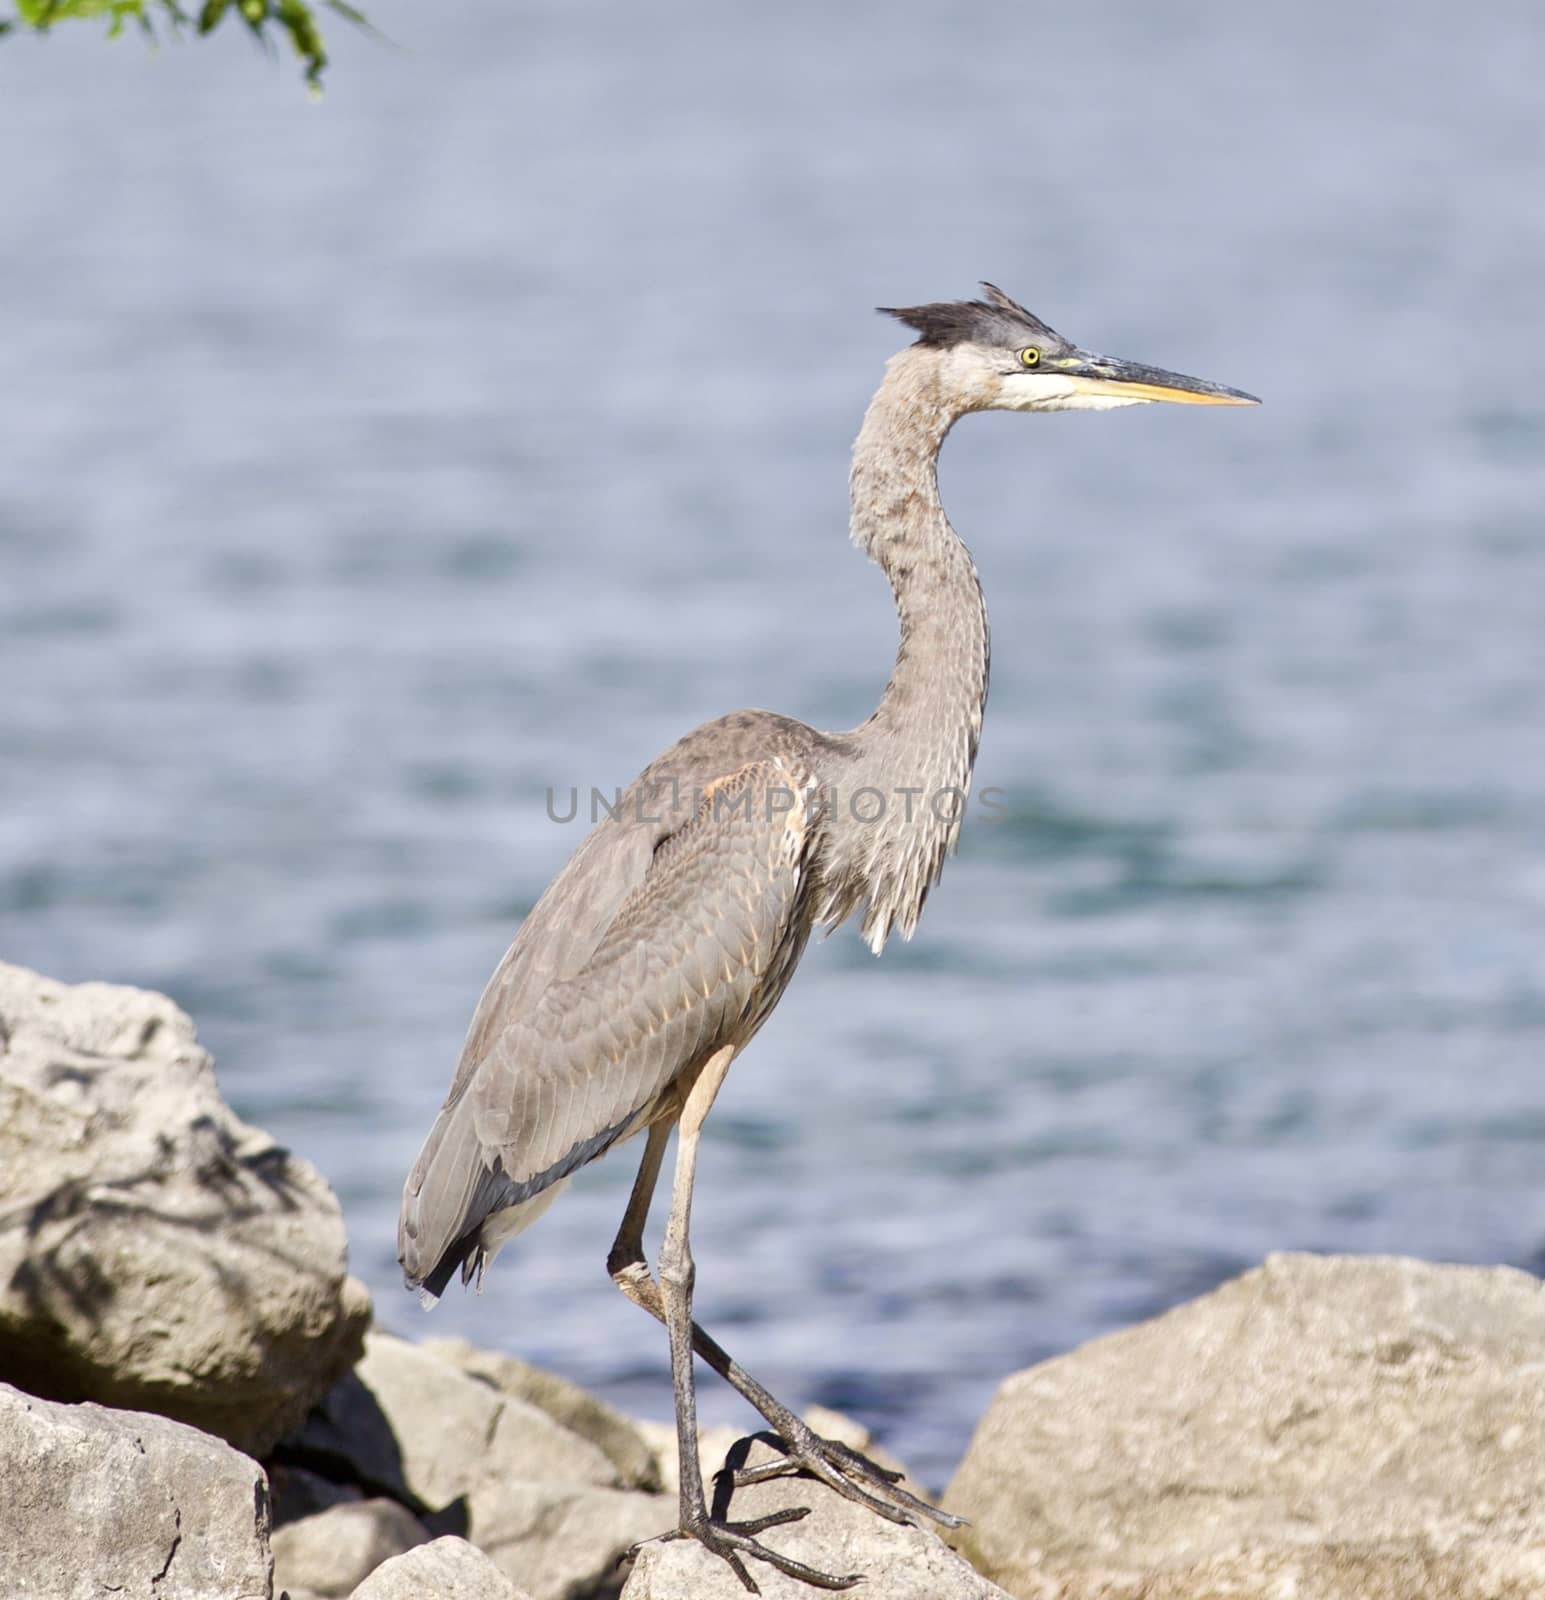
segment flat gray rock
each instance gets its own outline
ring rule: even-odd
[[[1191,1600],[1225,1594],[1236,1600],[1516,1600],[1545,1593],[1545,1498],[1539,1490],[1545,1451],[1545,1286],[1522,1271],[1435,1266],[1403,1259],[1281,1255],[1200,1300],[1016,1375],[1002,1385],[944,1501],[973,1522],[961,1543],[980,1567],[1018,1596],[1078,1600]]]
[[[377,1498],[336,1505],[276,1529],[272,1537],[275,1590],[290,1590],[292,1600],[301,1593],[327,1598],[346,1596],[381,1564],[430,1540],[430,1534],[412,1514],[393,1500]]]
[[[448,1535],[386,1562],[352,1593],[352,1600],[530,1600],[486,1555],[464,1540]]]
[[[191,1021],[165,996],[103,984],[63,985],[0,962],[0,1371],[33,1394],[159,1412],[218,1435],[261,1456],[357,1358],[370,1310],[367,1292],[346,1274],[346,1240],[338,1201],[316,1170],[237,1118],[219,1095],[210,1058],[196,1043]]]
[[[862,1574],[864,1581],[850,1592],[874,1600],[1008,1600],[1003,1591],[986,1580],[930,1531],[891,1523],[807,1478],[779,1478],[734,1492],[727,1515],[742,1521],[792,1507],[808,1507],[810,1513],[804,1520],[768,1529],[760,1538],[769,1548],[832,1575]],[[690,1539],[645,1544],[622,1593],[622,1600],[744,1600],[746,1592],[726,1562]],[[807,1600],[822,1592],[753,1559],[746,1564],[766,1600]],[[769,1445],[753,1443],[745,1463],[749,1465],[775,1457]]]
[[[6,1600],[98,1600],[109,1594],[128,1600],[269,1600],[271,1575],[267,1484],[260,1466],[225,1443],[190,1427],[148,1414],[44,1401],[0,1383],[0,1571]]]
[[[437,1512],[459,1501],[470,1503],[486,1480],[556,1482],[615,1487],[618,1471],[602,1450],[529,1402],[503,1393],[427,1347],[373,1330],[358,1366],[329,1392],[292,1441],[315,1460],[331,1463],[376,1491]]]
[[[654,1454],[637,1426],[628,1418],[575,1383],[507,1354],[483,1350],[460,1338],[424,1340],[422,1347],[506,1395],[535,1407],[598,1448],[612,1464],[616,1485],[652,1491],[662,1488]]]

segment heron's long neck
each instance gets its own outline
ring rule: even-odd
[[[895,593],[901,640],[894,668],[875,714],[846,738],[849,750],[829,818],[828,880],[834,917],[866,903],[862,934],[878,951],[893,926],[908,936],[959,832],[987,694],[989,661],[988,628],[983,595],[970,554],[948,523],[939,498],[936,474],[937,453],[958,412],[945,402],[927,351],[909,351],[894,360],[866,415],[855,449],[851,476],[853,540],[883,568]]]

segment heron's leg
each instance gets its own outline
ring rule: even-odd
[[[608,1272],[625,1296],[664,1324],[666,1319],[659,1287],[650,1273],[643,1245],[643,1234],[672,1124],[663,1120],[649,1126],[646,1146],[624,1215],[607,1259]]]
[[[726,1047],[705,1065],[685,1097],[679,1123],[677,1161],[671,1208],[659,1257],[660,1290],[670,1343],[680,1471],[680,1535],[693,1537],[726,1560],[747,1591],[760,1592],[741,1558],[750,1556],[817,1587],[842,1590],[859,1581],[859,1575],[838,1576],[821,1572],[762,1545],[755,1536],[771,1527],[798,1520],[808,1514],[805,1508],[792,1508],[748,1521],[730,1522],[709,1515],[699,1456],[693,1365],[694,1332],[690,1309],[695,1275],[689,1240],[691,1202],[700,1129],[735,1052]],[[650,1165],[648,1149],[643,1167]]]
[[[733,1474],[736,1487],[792,1472],[807,1471],[838,1492],[893,1522],[915,1522],[923,1516],[951,1528],[963,1522],[899,1487],[900,1474],[884,1468],[840,1442],[822,1438],[747,1372],[694,1321],[691,1325],[692,1346],[698,1355],[760,1413],[772,1428],[785,1453],[780,1460]],[[668,1322],[659,1286],[650,1273],[643,1246],[643,1232],[670,1131],[670,1123],[662,1122],[650,1126],[646,1147],[618,1233],[608,1257],[608,1270],[623,1294],[662,1323]],[[859,1486],[869,1483],[878,1495]]]

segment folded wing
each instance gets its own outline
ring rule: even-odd
[[[669,1113],[675,1080],[728,1043],[743,1044],[775,1004],[804,946],[809,924],[808,842],[802,789],[777,762],[754,762],[708,786],[696,808],[655,823],[619,815],[596,828],[534,909],[479,1004],[448,1099],[407,1182],[399,1231],[399,1251],[409,1285],[438,1295],[458,1266],[469,1276],[497,1243],[534,1218],[554,1185],[656,1116]]]

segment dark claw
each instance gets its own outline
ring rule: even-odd
[[[751,1594],[759,1596],[761,1592],[759,1586],[751,1576],[740,1557],[734,1550],[722,1552],[724,1558],[745,1589]]]

